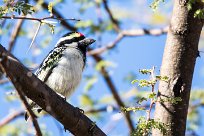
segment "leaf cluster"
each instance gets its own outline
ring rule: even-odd
[[[181,97],[173,97],[175,98],[170,98],[160,99],[159,102],[164,103],[165,102],[169,102],[173,104],[178,104],[178,102],[182,101]]]
[[[49,11],[51,16],[52,16],[53,4],[53,2],[49,2],[48,7],[48,13]]]
[[[86,79],[86,85],[84,87],[85,92],[86,92],[92,89],[94,85],[98,80],[98,77],[95,75],[91,76],[87,76]]]
[[[24,2],[25,1],[20,1],[14,2],[11,0],[7,0],[9,1],[4,1],[5,5],[1,6],[0,7],[0,17],[1,17],[6,14],[10,14],[9,13],[13,15],[14,13],[18,13],[20,16],[21,14],[25,15],[34,13],[35,11],[32,5],[29,4]]]
[[[164,2],[164,0],[153,0],[153,1],[150,6],[153,10],[156,10],[161,2]]]
[[[150,106],[145,106],[146,108],[131,107],[127,108],[122,108],[122,110],[126,112],[131,111],[146,110],[147,114],[145,119],[145,117],[140,117],[136,128],[132,134],[132,136],[146,136],[151,135],[152,128],[153,129],[159,129],[163,134],[164,136],[167,132],[167,125],[161,122],[155,120],[151,118],[150,113],[152,110],[153,105],[157,102],[168,102],[173,104],[177,104],[182,99],[179,97],[163,99],[159,98],[157,94],[160,91],[155,91],[155,84],[159,81],[169,82],[169,78],[166,76],[156,75],[155,77],[154,73],[154,69],[155,67],[151,68],[153,69],[142,69],[138,71],[141,72],[139,73],[147,75],[148,74],[152,77],[148,80],[144,79],[136,79],[131,82],[132,84],[137,83],[139,87],[150,87],[152,88],[151,92],[140,98],[137,102],[137,104],[141,105],[140,104],[145,101],[149,101],[150,99]],[[149,109],[147,108],[149,107]]]
[[[126,112],[134,111],[133,112],[144,110],[146,109],[143,107],[121,107],[121,111]]]
[[[197,9],[194,13],[194,18],[203,19],[204,19],[204,9]],[[204,3],[204,0],[189,0],[187,4],[187,7],[189,11],[192,10],[194,4],[198,3],[199,2]]]
[[[154,86],[157,82],[158,80],[168,82],[169,78],[166,76],[156,75],[155,77],[150,80],[142,79],[138,80],[138,79],[133,80],[131,83],[133,84],[138,83],[138,86],[141,87],[147,87]],[[153,69],[141,69],[138,71],[142,74],[146,74],[144,75],[151,74],[149,75],[153,74],[152,71],[153,73]]]
[[[33,6],[29,4],[24,2],[25,1],[20,1],[16,2],[16,3],[13,8],[13,10],[19,14],[19,15],[23,13],[24,15],[31,14],[35,12]]]
[[[165,124],[161,122],[154,120],[155,119],[146,120],[145,117],[140,117],[136,128],[131,135],[132,136],[146,136],[151,135],[151,130],[154,129],[158,129],[164,134],[162,135],[166,135],[168,126]]]
[[[194,18],[203,19],[204,19],[204,9],[199,9],[197,10],[196,10],[194,14]]]
[[[96,64],[95,68],[98,72],[99,71],[103,68],[113,67],[117,66],[112,62],[107,60],[102,60]]]
[[[156,80],[147,80],[143,79],[137,80],[138,79],[134,80],[131,82],[133,84],[137,82],[138,82],[138,86],[141,87],[148,87],[152,86],[156,84]]]

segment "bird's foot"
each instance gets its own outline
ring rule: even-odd
[[[68,129],[64,127],[64,128],[65,133]]]
[[[78,110],[83,114],[84,114],[84,110],[77,107],[75,108]]]
[[[42,110],[42,108],[40,108],[36,110],[38,111],[36,112],[40,113]]]
[[[25,121],[29,121],[28,120],[30,116],[28,112],[29,111],[25,111],[24,117]],[[34,113],[34,118],[38,118],[37,117]]]

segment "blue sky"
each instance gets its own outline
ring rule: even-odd
[[[157,73],[159,74],[159,70],[161,65],[162,60],[163,52],[165,46],[166,34],[161,36],[156,36],[128,37],[123,39],[117,46],[117,47],[107,53],[103,54],[104,59],[113,62],[116,66],[109,68],[109,71],[116,86],[116,87],[120,93],[124,93],[134,87],[131,83],[124,82],[123,78],[130,72],[134,72],[137,76],[137,78],[144,78],[140,76],[138,71],[143,68],[148,69],[156,66]],[[116,7],[121,6],[122,9],[125,9],[135,15],[130,18],[124,19],[121,25],[123,29],[140,28],[151,28],[160,27],[165,25],[165,23],[158,25],[148,24],[148,17],[151,17],[153,13],[152,9],[149,8],[149,5],[144,6],[145,4],[138,2],[140,1],[135,2],[133,0],[129,2],[119,1],[110,1],[110,7]],[[112,113],[103,113],[101,120],[97,120],[97,118],[92,118],[103,130],[108,131],[108,135],[114,136],[119,135],[123,136],[128,134],[128,130],[123,118],[119,119],[119,120],[111,125],[110,119],[120,118],[121,113],[114,113],[114,117]],[[81,6],[76,4],[74,6],[70,0],[66,5],[58,5],[56,8],[67,18],[72,17],[79,18],[83,20],[90,19],[96,21],[96,18],[94,12],[95,8],[91,7],[85,14],[82,15],[76,11]],[[38,35],[35,42],[36,46],[40,44],[43,37],[47,36],[51,36],[52,40],[46,48],[41,48],[41,54],[36,57],[35,61],[39,64],[47,54],[54,46],[57,40],[68,30],[60,29],[60,24],[57,24],[58,33],[51,35],[48,30],[47,33],[43,32],[40,32],[39,37]],[[19,38],[16,44],[13,54],[21,60],[23,61],[26,59],[31,61],[33,58],[31,54],[32,50],[26,53],[30,44],[31,40],[25,36]],[[95,100],[108,96],[110,92],[103,80],[104,79],[99,75],[98,81],[95,85],[93,89],[87,93]],[[203,78],[203,55],[201,52],[201,57],[197,59],[193,80],[192,89],[202,89],[204,86],[204,84],[201,82]],[[5,86],[2,86],[0,93],[0,105],[4,107],[0,113],[0,118],[4,117],[9,113],[11,108],[14,109],[18,109],[20,104],[19,102],[14,102],[10,103],[6,102],[4,98],[7,91],[6,90]],[[84,93],[85,79],[83,79],[80,85],[76,91],[71,97],[68,101],[73,105],[77,107],[79,106],[79,99],[80,95]],[[39,118],[39,121],[46,124],[47,131],[52,131],[53,135],[60,135],[56,126],[55,122],[52,118],[47,117],[43,118]],[[88,56],[87,64],[88,64],[84,72],[84,76],[93,74],[100,75],[93,67],[94,62],[92,58]],[[105,33],[102,38],[103,46],[116,38],[116,35],[113,33]],[[35,30],[37,25],[28,21],[24,24],[28,31],[31,29]],[[10,34],[6,35],[1,38],[1,43],[6,47],[9,40],[8,38]],[[41,17],[48,16],[48,14],[44,12],[40,12],[36,17]],[[171,8],[166,5],[167,9],[162,12],[168,13]],[[87,36],[97,39],[97,36],[92,34]],[[106,129],[112,125],[113,129],[111,132]],[[145,7],[137,8],[137,3],[142,5]],[[99,46],[97,40],[96,43],[91,46],[95,47]],[[104,18],[107,17],[106,13],[103,11]],[[147,15],[141,14],[144,10]],[[133,118],[135,119],[136,114],[133,114]],[[85,30],[81,32],[87,34]],[[16,19],[11,21],[15,23]],[[137,21],[139,17],[141,20]],[[76,22],[70,22],[73,24]],[[45,28],[47,26],[41,26]]]

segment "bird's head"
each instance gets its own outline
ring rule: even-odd
[[[70,32],[64,35],[64,36],[60,38],[56,45],[57,46],[64,46],[78,48],[82,50],[86,50],[86,48],[90,45],[95,42],[95,40],[90,38],[85,38],[85,37],[82,33],[76,32]]]

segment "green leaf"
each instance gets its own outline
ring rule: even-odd
[[[196,18],[200,19],[204,19],[204,9],[199,9],[197,10],[196,10],[194,14],[194,18],[198,17]]]
[[[48,25],[49,29],[50,27],[50,31],[53,35],[54,33],[55,27],[55,23],[57,22],[45,20],[42,20],[42,24],[44,24]]]
[[[25,1],[19,1],[17,2],[16,2],[14,6],[10,6],[8,7],[10,11],[14,12],[12,11],[14,11],[18,13],[20,15],[22,13],[25,15],[34,13],[35,11],[33,6],[29,4],[24,2]]]
[[[178,102],[182,101],[181,97],[176,97],[172,98],[165,98],[158,100],[158,101],[162,103],[165,102],[169,102],[173,104],[178,104]]]
[[[93,101],[88,95],[84,94],[80,96],[80,105],[87,107],[88,106],[93,106],[94,102]]]
[[[140,69],[139,72],[143,74],[151,74],[152,70],[153,69]]]
[[[164,2],[164,0],[153,0],[152,5],[151,3],[150,8],[153,8],[151,9],[156,10],[161,2]]]
[[[95,67],[97,71],[99,71],[104,67],[115,67],[115,64],[114,63],[110,61],[103,60],[99,62],[98,62]]]
[[[0,6],[0,18],[4,15],[8,13],[9,13],[9,8],[4,6]]]
[[[154,129],[158,129],[163,133],[161,134],[166,135],[167,131],[168,125],[163,123],[159,121],[157,121],[153,119],[146,120],[145,117],[140,117],[136,128],[131,135],[132,136],[147,136],[151,134],[151,130]]]
[[[104,95],[102,96],[101,97],[101,98],[97,100],[97,105],[98,103],[101,104],[114,104],[115,103],[114,99],[112,95]],[[96,90],[99,91],[104,91],[102,90]]]
[[[156,80],[149,80],[142,79],[138,81],[140,82],[139,83],[138,86],[141,87],[147,87],[154,86],[156,84]]]
[[[148,97],[148,98],[152,99],[155,98],[156,94],[156,93],[153,92],[149,94]]]
[[[136,77],[136,74],[133,72],[128,72],[130,73],[126,74],[124,78],[123,79],[123,80],[128,82],[128,83],[133,81]]]
[[[3,7],[0,7],[0,18],[5,14],[4,11]]]
[[[137,80],[134,80],[130,83],[132,84],[134,84],[140,81],[136,79]]]
[[[5,101],[12,102],[18,100],[18,96],[14,94],[8,94],[9,95],[6,95],[5,99],[7,100]]]
[[[85,91],[88,91],[92,89],[94,85],[98,80],[97,76],[91,76],[93,77],[89,77],[85,80],[87,80],[87,82],[84,88]]]
[[[133,112],[144,110],[146,109],[143,107],[121,107],[121,111],[126,112],[134,111]]]
[[[189,0],[187,4],[187,9],[190,11],[192,9],[192,5],[195,4],[196,0]]]
[[[139,104],[140,104],[144,101],[147,101],[147,98],[146,97],[142,97],[136,102]]]
[[[85,21],[77,21],[75,25],[75,27],[80,28],[86,28],[91,26],[94,25],[93,21],[92,20],[89,20]]]
[[[48,7],[48,12],[50,12],[50,16],[54,15],[53,14],[52,12],[53,8],[53,2],[49,2]]]
[[[203,100],[204,96],[204,90],[192,90],[191,93],[190,100],[192,101]]]
[[[156,79],[159,80],[167,82],[169,81],[169,78],[166,76],[156,75]]]

